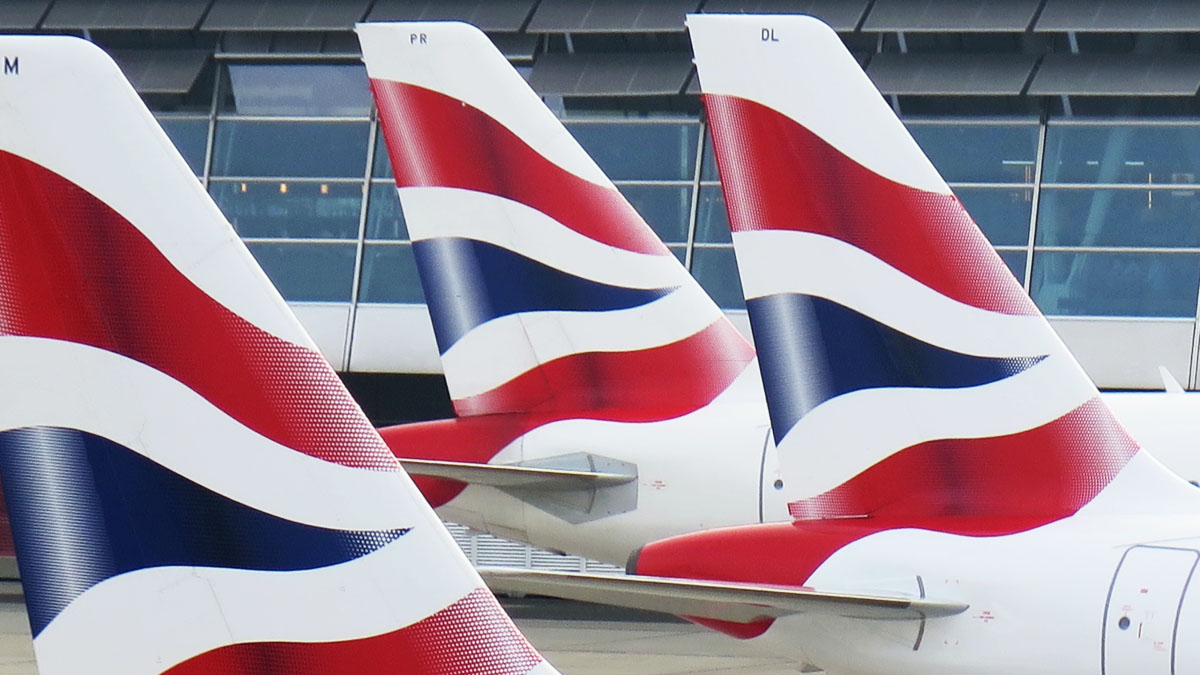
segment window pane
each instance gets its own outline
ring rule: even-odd
[[[363,177],[365,172],[369,126],[368,122],[280,122],[222,119],[217,121],[212,175],[217,176],[240,176]]]
[[[1047,142],[1043,181],[1051,183],[1195,183],[1200,162],[1200,126],[1153,125],[1139,126],[1122,125],[1090,126],[1050,125],[1047,130]]]
[[[953,191],[993,245],[1025,245],[1028,241],[1033,189],[977,188],[958,188]]]
[[[698,204],[696,241],[702,243],[732,243],[727,212],[723,194],[719,186],[703,186],[701,190]]]
[[[228,65],[227,89],[222,101],[222,111],[254,115],[368,116],[370,112],[371,99],[365,67],[361,65],[332,65],[259,64],[255,65]]]
[[[732,246],[715,248],[696,248],[693,253],[692,274],[704,289],[719,306],[726,309],[744,309],[745,305]]]
[[[314,238],[357,239],[362,191],[361,185],[352,183],[271,182],[255,181],[235,182],[215,181],[209,185],[213,198],[240,235],[247,238]]]
[[[381,177],[394,178],[394,173],[389,157],[382,127],[380,126],[377,132],[373,162],[373,168],[372,175],[375,177]]]
[[[1130,190],[1080,190],[1044,188],[1040,196],[1037,241],[1039,245],[1190,247],[1200,246],[1200,191],[1191,189],[1157,190],[1134,189]]]
[[[359,301],[366,302],[412,303],[416,304],[425,303],[411,244],[376,244],[365,246]]]
[[[1200,283],[1200,255],[1179,253],[1045,252],[1036,251],[1032,279],[1032,295],[1044,313],[1054,315],[1189,317],[1196,314],[1197,288]]]
[[[1020,285],[1024,286],[1024,276],[1027,258],[1027,251],[998,251],[998,253],[1015,277]]]
[[[681,264],[685,263],[686,257],[686,245],[673,245],[668,247],[672,254],[674,254]]]
[[[690,180],[694,178],[696,147],[699,130],[697,124],[661,123],[568,123],[568,128],[578,141],[612,180]]]
[[[715,158],[714,150],[711,138],[711,134],[706,133],[705,142],[703,152],[703,162],[701,172],[701,176],[702,180],[720,180],[718,167]]]
[[[685,243],[687,238],[687,228],[691,202],[691,186],[620,186],[620,190],[664,242],[673,243]]]
[[[346,302],[350,301],[356,245],[349,244],[247,243],[249,249],[285,299],[292,301],[333,301]]]
[[[946,181],[953,182],[1033,182],[1036,162],[1038,129],[1036,124],[971,125],[965,124],[909,124],[908,129]]]
[[[168,117],[159,117],[158,121],[170,139],[196,175],[202,175],[204,170],[204,162],[206,152],[209,122],[205,119],[183,119]]]
[[[395,184],[390,183],[373,183],[370,188],[367,219],[366,239],[387,240],[408,240],[409,236]]]

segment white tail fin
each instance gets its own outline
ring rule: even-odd
[[[501,673],[552,672],[504,614],[289,311],[111,59],[87,41],[63,37],[0,37],[0,53],[19,63],[19,72],[0,77],[0,338],[0,473],[11,518],[40,673],[248,673]]]
[[[975,516],[1005,530],[1009,518],[1038,523],[1070,515],[1096,496],[1137,452],[1137,447],[1111,415],[1093,386],[832,29],[812,17],[696,15],[688,21],[781,460],[790,480],[792,514],[799,518],[876,516],[916,525],[945,516]]]
[[[359,24],[358,31],[438,342],[451,396],[459,416],[511,413],[649,422],[678,416],[707,405],[751,366],[754,352],[673,255],[483,33],[465,23]]]

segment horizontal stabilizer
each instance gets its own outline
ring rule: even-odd
[[[610,487],[626,484],[636,480],[636,474],[544,468],[536,467],[415,459],[400,459],[401,463],[407,472],[413,475],[449,479],[477,485],[484,485],[504,489],[518,488],[525,490],[564,491]]]
[[[660,612],[701,619],[746,623],[792,614],[815,613],[863,619],[896,620],[943,617],[963,613],[969,605],[959,602],[945,602],[921,598],[864,594],[831,593],[807,588],[760,585],[645,576],[612,576],[499,568],[483,568],[478,570],[493,592],[518,592]]]

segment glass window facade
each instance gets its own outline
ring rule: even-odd
[[[1157,247],[1163,248],[1200,247],[1200,189],[1084,189],[1044,188],[1041,193],[1039,211],[1038,244],[1052,246]]]
[[[1014,119],[920,119],[904,122],[1013,272],[1047,314],[1077,316],[1195,317],[1200,277],[1200,121],[1089,121]],[[392,181],[386,146],[374,121],[364,69],[358,64],[224,64],[212,115],[160,113],[166,131],[288,300],[420,304],[423,300],[404,215]],[[713,149],[702,121],[692,118],[628,118],[616,113],[566,121],[566,125],[639,212],[723,308],[744,308]]]
[[[719,306],[729,309],[744,309],[745,305],[734,253],[731,246],[721,246],[709,247],[697,247],[693,253],[691,271],[700,284]]]
[[[372,104],[365,69],[360,65],[319,64],[233,64],[226,67],[221,111],[246,115],[313,116],[369,116]]]
[[[409,240],[409,235],[395,184],[389,181],[375,181],[370,184],[369,203],[367,213],[366,240]]]
[[[212,172],[214,176],[252,177],[260,176],[279,177],[287,176],[310,177],[363,177],[371,124],[366,120],[355,122],[300,120],[289,121],[222,117],[217,120]]]
[[[248,248],[285,298],[294,301],[349,302],[354,279],[355,247],[353,243],[320,244],[262,241],[247,241]]]
[[[1024,246],[1028,244],[1034,189],[1031,185],[1026,187],[957,187],[954,191],[964,206],[993,245],[998,246]]]
[[[204,174],[210,124],[207,117],[161,115],[156,118],[160,124],[195,174],[200,177]]]
[[[1048,314],[1092,316],[1196,317],[1200,253],[1200,123],[1177,121],[1050,121],[1046,128],[1043,173],[1039,191],[1030,293]]]
[[[910,132],[945,179],[951,183],[1033,183],[1036,166],[1039,126],[1035,123],[954,123],[923,121],[912,121],[906,124]]]
[[[691,185],[623,185],[618,187],[625,197],[666,244],[686,244],[693,189]]]
[[[359,301],[367,303],[424,303],[425,300],[416,267],[416,263],[410,242],[368,243],[364,250],[362,278],[359,293]]]
[[[271,181],[253,180],[233,181],[214,179],[209,186],[212,197],[241,236],[248,238],[271,238],[356,239],[362,202],[362,183],[299,181],[285,178]]]
[[[1159,253],[1055,250],[1035,252],[1032,285],[1033,297],[1045,313],[1059,315],[1179,317],[1195,316],[1197,285],[1200,281],[1200,253]]]
[[[1175,123],[1141,124],[1060,124],[1051,123],[1047,129],[1044,178],[1048,183],[1196,184],[1200,166],[1200,125]]]
[[[567,128],[597,163],[613,181],[636,180],[671,180],[690,181],[694,179],[697,146],[699,134],[699,124],[694,122],[680,123],[639,122],[635,123],[567,122]]]

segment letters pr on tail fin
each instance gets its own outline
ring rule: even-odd
[[[450,22],[359,24],[358,31],[434,327],[450,392],[459,417],[500,413],[526,413],[546,419],[580,418],[650,421],[677,417],[709,404],[751,366],[753,350],[634,209],[483,33],[468,24]]]

